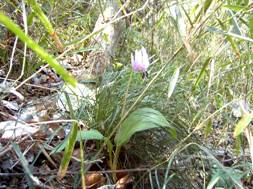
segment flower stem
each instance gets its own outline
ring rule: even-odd
[[[118,161],[119,155],[121,148],[121,146],[117,146],[116,149],[114,157],[112,166],[112,170],[115,171],[117,170]],[[113,172],[113,181],[116,182],[117,181],[117,177],[116,172]]]
[[[130,75],[127,86],[124,97],[122,109],[121,114],[121,118],[122,118],[125,112],[125,109],[127,97],[130,86],[132,79],[133,72],[131,72]]]

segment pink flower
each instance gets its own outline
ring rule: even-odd
[[[147,52],[145,48],[143,47],[139,50],[135,50],[135,55],[131,54],[131,61],[134,73],[135,72],[139,72],[146,73],[147,71],[147,69],[149,65],[149,60]]]

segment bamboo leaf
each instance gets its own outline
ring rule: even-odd
[[[213,27],[207,27],[207,30],[213,32],[214,32],[227,36],[229,36],[240,39],[251,42],[253,43],[253,39],[245,36],[236,34],[231,32],[226,32],[217,28]]]
[[[177,68],[173,74],[173,77],[172,75],[170,83],[167,97],[170,98],[176,86],[176,84],[178,80],[180,71],[180,67],[178,68]]]
[[[234,137],[236,137],[241,134],[250,123],[252,121],[253,117],[253,113],[249,113],[251,114],[247,114],[243,115],[243,116],[240,120],[235,127],[234,134],[233,133]]]
[[[200,20],[201,17],[205,15],[207,11],[210,7],[213,0],[205,0],[202,4],[202,5],[197,14],[193,22],[194,23],[195,23],[199,20]]]
[[[195,82],[193,89],[195,89],[198,85],[203,77],[206,69],[208,65],[211,61],[211,57],[207,58],[207,59],[204,64]]]

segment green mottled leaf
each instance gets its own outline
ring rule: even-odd
[[[115,137],[115,142],[117,146],[120,146],[125,144],[130,140],[131,136],[138,132],[154,128],[162,127],[166,127],[170,128],[170,132],[173,138],[176,138],[176,132],[175,128],[171,126],[162,114],[158,111],[151,108],[140,108],[131,113],[125,120],[122,124],[120,128],[118,130]]]
[[[93,129],[86,131],[79,131],[80,133],[78,135],[77,140],[80,141],[80,139],[85,140],[103,140],[104,136],[98,131]]]

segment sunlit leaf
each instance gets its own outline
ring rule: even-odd
[[[178,80],[180,71],[180,67],[178,68],[177,68],[173,74],[173,77],[172,75],[170,83],[167,97],[170,98],[176,86],[176,84]]]
[[[238,23],[236,15],[232,12],[234,11],[228,10],[228,12],[231,17],[232,24],[231,22],[232,26],[232,32],[237,33],[235,34],[241,35],[241,33],[242,35],[241,30]]]
[[[201,8],[200,6],[198,12],[193,22],[194,23],[195,23],[206,14],[207,11],[210,7],[213,0],[205,0],[202,4]]]
[[[223,7],[227,8],[233,11],[240,11],[245,9],[248,7],[237,5],[224,5]]]
[[[241,134],[248,125],[249,125],[253,118],[253,113],[249,113],[251,114],[246,114],[242,116],[242,117],[235,127],[234,134],[233,133],[234,137],[236,137]]]
[[[236,55],[240,56],[240,54],[238,46],[234,39],[230,36],[228,35],[226,35],[226,39],[230,44],[232,48]],[[218,19],[217,19],[223,31],[224,30],[225,32],[226,28],[226,27],[222,20]],[[235,28],[235,26],[232,27]],[[233,23],[235,23],[234,21]]]
[[[154,128],[165,127],[166,127],[170,128],[170,132],[173,137],[176,138],[176,132],[175,128],[171,126],[162,114],[158,111],[151,108],[140,108],[131,113],[122,124],[120,128],[118,130],[116,134],[115,141],[116,145],[119,146],[123,145],[129,141],[132,135],[133,135],[138,132]]]
[[[181,13],[180,7],[176,4],[175,4],[170,7],[171,16],[173,19],[177,29],[181,37],[185,37],[186,35],[186,29],[187,31],[185,21]]]

